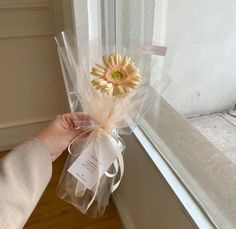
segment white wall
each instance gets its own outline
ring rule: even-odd
[[[53,118],[59,113],[64,113],[67,109],[65,91],[58,59],[55,42],[53,37],[56,32],[56,26],[53,14],[53,8],[52,1],[48,0],[37,0],[33,1],[19,0],[9,1],[5,0],[0,2],[0,99],[0,150],[9,148],[31,136],[34,136],[49,120]]]
[[[136,0],[131,0],[127,1],[119,1],[119,9],[121,13],[117,15],[117,21],[120,29],[118,35],[118,41],[123,37],[152,40],[156,43],[165,44],[168,48],[167,56],[165,60],[164,68],[168,73],[172,80],[171,85],[165,93],[165,97],[179,112],[188,116],[219,111],[226,110],[234,107],[236,100],[236,69],[235,65],[236,55],[236,18],[235,14],[236,2],[232,0],[227,0],[223,1],[219,0],[181,0],[177,1],[173,0],[150,0],[146,1]]]
[[[125,166],[125,171],[124,176],[120,185],[114,196],[115,201],[127,229],[152,229],[156,228],[165,229],[191,229],[196,228],[187,214],[171,189],[144,149],[133,134],[130,136],[125,138],[127,146],[124,156]]]
[[[170,56],[173,55],[173,61],[171,66],[167,64],[172,80],[172,84],[166,93],[166,97],[176,109],[182,113],[189,115],[193,115],[218,111],[226,110],[234,107],[236,100],[236,68],[235,64],[236,56],[236,15],[235,17],[236,2],[231,0],[217,0],[213,1],[205,0],[182,0],[178,1],[168,1],[167,6],[166,29],[165,31],[166,43],[169,48]],[[153,35],[158,37],[158,33]]]

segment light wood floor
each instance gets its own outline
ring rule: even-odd
[[[80,212],[70,205],[61,200],[57,197],[55,192],[60,176],[63,167],[66,159],[66,152],[65,154],[55,161],[53,165],[53,176],[47,188],[38,204],[36,208],[32,214],[24,228],[27,229],[123,229],[114,204],[111,200],[103,217],[96,219],[92,219],[88,217],[82,215]],[[0,154],[3,155],[3,153]]]

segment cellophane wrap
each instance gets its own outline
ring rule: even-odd
[[[152,54],[156,52],[144,52],[144,45],[132,45],[132,42],[127,42],[127,45],[122,47],[104,47],[97,41],[85,42],[81,39],[79,49],[72,45],[73,38],[69,36],[65,31],[56,37],[59,56],[71,111],[73,112],[82,111],[88,114],[92,117],[93,121],[90,126],[84,127],[84,133],[73,140],[68,149],[69,153],[60,180],[57,191],[58,196],[78,209],[84,214],[95,218],[103,215],[111,194],[118,187],[124,172],[123,154],[125,149],[125,142],[119,135],[130,134],[148,109],[152,105],[159,100],[160,94],[168,83],[168,79],[162,78],[156,82],[150,79],[151,70],[153,67]],[[105,94],[97,90],[91,85],[91,80],[95,78],[90,74],[91,70],[94,65],[103,63],[102,57],[106,54],[110,54],[116,52],[123,56],[129,56],[139,70],[142,77],[142,80],[137,89],[134,90],[125,97],[117,97]],[[92,151],[96,154],[97,164],[95,166],[96,184],[91,188],[86,187],[85,183],[79,180],[71,174],[68,170],[76,159],[88,151]],[[104,172],[100,162],[107,156],[107,152],[115,158],[111,165]],[[78,126],[83,126],[80,120],[78,120]]]

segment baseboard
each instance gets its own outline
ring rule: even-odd
[[[124,229],[135,229],[134,225],[133,225],[132,221],[129,217],[129,214],[127,214],[125,206],[123,203],[123,202],[118,192],[116,192],[112,194],[112,197],[113,201],[115,204],[119,215]]]
[[[9,150],[13,148],[17,145],[28,139],[30,137],[32,137],[36,135],[52,118],[40,118],[42,119],[26,120],[13,122],[5,123],[1,123],[0,126],[0,152],[3,151]]]

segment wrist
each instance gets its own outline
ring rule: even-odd
[[[34,138],[36,139],[42,143],[47,149],[47,151],[49,154],[52,162],[55,160],[53,156],[53,151],[51,146],[48,140],[46,139],[48,138],[46,138],[40,134],[39,134]]]
[[[51,160],[52,163],[53,159],[52,161],[52,155],[49,147],[45,142],[44,140],[37,136],[36,137],[32,137],[29,139],[31,139],[38,142],[40,144],[43,149],[44,152],[48,154]]]

